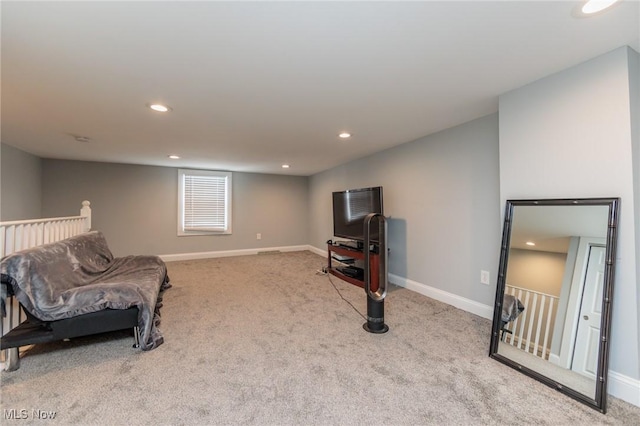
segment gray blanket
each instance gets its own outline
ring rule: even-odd
[[[508,294],[504,294],[503,304],[502,309],[501,315],[501,319],[504,323],[512,321],[516,319],[524,309],[524,307],[520,301],[520,300],[513,296]]]
[[[151,350],[163,343],[163,337],[158,329],[161,292],[170,287],[169,280],[164,262],[158,256],[132,256],[114,258],[102,233],[93,231],[53,243],[18,252],[3,258],[0,264],[1,281],[12,286],[13,292],[24,308],[41,321],[54,321],[106,309],[126,309],[136,306],[138,310],[138,323],[140,330],[140,345],[143,350]]]

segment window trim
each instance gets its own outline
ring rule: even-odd
[[[209,235],[227,235],[232,234],[232,172],[227,172],[206,170],[184,169],[178,169],[178,189],[177,236],[184,236]],[[184,230],[184,176],[205,176],[222,177],[226,178],[225,191],[225,213],[227,220],[227,226],[225,230]]]

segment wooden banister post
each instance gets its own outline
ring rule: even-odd
[[[84,217],[85,217],[85,227],[84,231],[87,232],[91,230],[91,211],[90,202],[86,200],[85,199],[82,203],[82,207],[80,211],[80,215]]]

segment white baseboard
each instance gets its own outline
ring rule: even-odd
[[[629,377],[611,370],[609,370],[608,377],[608,394],[615,397],[623,400],[633,405],[640,407],[640,380]]]
[[[300,245],[298,246],[270,247],[266,248],[243,249],[235,250],[201,252],[175,254],[167,254],[158,256],[165,262],[202,259],[228,257],[237,256],[254,255],[272,252],[289,252],[309,250],[309,245]]]
[[[316,247],[309,245],[306,249],[312,252],[321,256],[327,256],[327,249],[320,249]]]
[[[549,355],[549,362],[550,362],[555,365],[560,365],[560,357],[557,355],[552,353],[550,354]]]
[[[442,290],[393,274],[389,274],[389,281],[395,284],[426,296],[487,319],[493,320],[493,306],[486,305]]]

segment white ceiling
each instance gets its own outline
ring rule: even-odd
[[[42,2],[1,2],[2,34],[2,142],[45,158],[72,159],[300,175],[309,175],[497,111],[499,95],[624,45],[640,50],[640,11],[638,1],[625,1],[599,16],[585,18],[576,13],[582,2],[484,2]],[[145,107],[148,102],[164,102],[174,109],[163,116]],[[338,140],[337,133],[346,129],[354,134],[350,141]],[[92,142],[76,142],[74,135],[90,137]],[[167,154],[180,154],[182,160],[168,160]],[[289,170],[280,169],[283,162],[292,164]]]
[[[609,207],[598,205],[567,205],[557,206],[546,205],[542,206],[514,206],[513,221],[510,243],[511,248],[562,253],[567,253],[571,237],[581,237],[600,238],[604,243],[607,236],[608,229]],[[536,243],[535,247],[527,246],[528,241]]]

